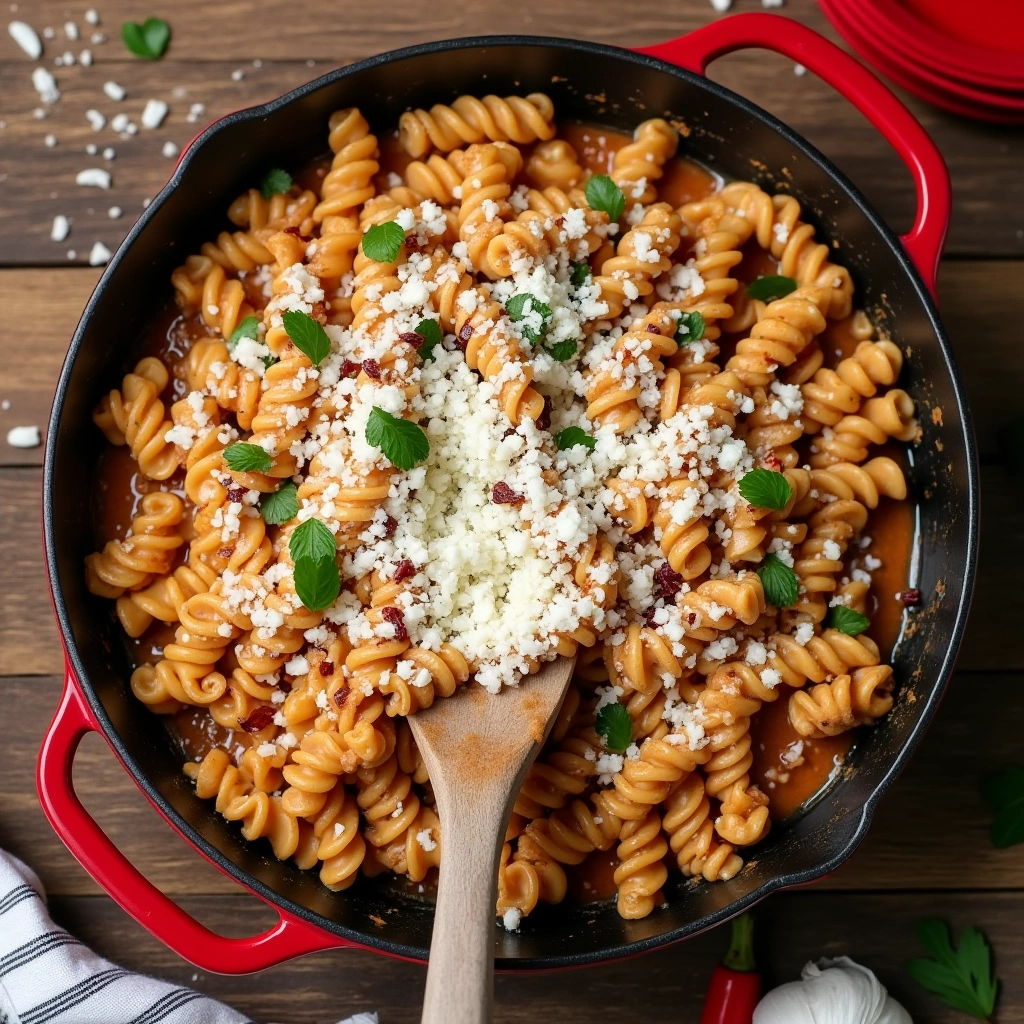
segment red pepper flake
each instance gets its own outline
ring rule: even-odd
[[[901,592],[897,595],[899,600],[906,606],[918,605],[921,600],[921,594],[919,589],[913,588]]]
[[[335,703],[339,708],[343,708],[348,697],[351,692],[349,686],[343,686],[336,691],[333,697]]]
[[[389,514],[387,514],[384,524],[384,537],[387,538],[391,537],[395,532],[397,528],[397,521]]]
[[[655,590],[657,596],[673,600],[682,587],[683,581],[682,575],[672,569],[668,562],[663,562],[655,572]]]
[[[381,609],[381,614],[383,619],[395,627],[395,634],[394,639],[400,641],[404,641],[408,640],[408,634],[404,619],[404,613],[398,607],[392,606],[386,606]]]
[[[525,497],[513,491],[511,487],[503,481],[499,481],[492,487],[492,501],[497,504],[503,504],[520,505],[525,501]]]
[[[230,502],[236,502],[241,503],[243,500],[246,493],[246,489],[235,487],[237,488],[232,488],[227,491],[227,497]]]
[[[659,335],[661,334],[661,328],[654,324],[649,324],[645,327],[647,332]]]
[[[405,244],[407,252],[419,252],[423,247],[416,236],[410,235],[405,238]]]
[[[693,626],[696,621],[696,613],[692,612],[686,614],[686,618],[688,625]]]
[[[362,362],[363,372],[373,379],[377,380],[381,380],[381,369],[377,360],[373,359],[367,359]]]
[[[655,616],[658,610],[657,606],[652,606],[645,612],[645,620],[646,626],[652,629],[657,629],[657,624],[655,620]]]
[[[341,375],[344,377],[348,377],[355,376],[361,368],[362,364],[345,358],[341,368]]]
[[[223,547],[217,550],[218,557],[229,559],[234,552],[234,547]]]
[[[416,571],[415,567],[410,559],[402,559],[397,565],[393,577],[393,582],[399,582],[415,575]]]
[[[409,332],[404,332],[399,335],[399,340],[411,346],[415,349],[419,349],[425,340],[418,332],[411,331]]]
[[[467,322],[463,326],[458,333],[458,341],[460,347],[464,352],[474,332],[471,324]]]
[[[258,733],[272,723],[275,715],[275,709],[269,705],[259,705],[244,719],[240,719],[238,724],[241,729],[249,733]]]
[[[319,667],[319,671],[322,676],[329,676],[333,674],[335,670],[335,666],[334,663],[328,660],[324,660]]]
[[[551,425],[551,415],[553,408],[552,400],[550,396],[545,395],[543,399],[543,408],[541,413],[536,420],[536,426],[542,430],[549,430]]]
[[[783,464],[774,451],[774,449],[769,449],[762,459],[763,467],[775,472],[780,472],[783,468]]]

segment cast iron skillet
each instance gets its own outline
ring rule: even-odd
[[[379,131],[395,125],[401,111],[468,94],[549,92],[560,116],[629,129],[645,118],[665,113],[686,123],[682,152],[731,177],[753,178],[795,194],[822,237],[837,240],[836,259],[851,269],[863,306],[875,312],[908,355],[903,381],[924,413],[911,479],[921,515],[914,572],[925,600],[895,657],[900,696],[892,713],[859,741],[851,769],[793,824],[775,829],[745,870],[728,883],[690,885],[675,875],[667,886],[668,907],[641,921],[623,922],[612,906],[540,908],[515,936],[495,930],[498,969],[567,967],[624,957],[678,940],[718,923],[777,889],[809,881],[836,869],[862,840],[879,797],[904,765],[935,710],[951,669],[968,608],[977,544],[978,487],[973,440],[962,388],[930,294],[948,215],[949,182],[940,156],[910,113],[861,65],[813,32],[787,19],[752,13],[724,20],[642,54],[584,42],[526,37],[487,37],[426,44],[382,55],[331,73],[267,105],[233,114],[208,128],[187,151],[172,178],[132,231],[104,273],[77,329],[57,389],[47,442],[44,503],[46,552],[55,607],[67,654],[67,688],[40,755],[38,785],[44,811],[73,854],[122,907],[184,957],[206,970],[231,973],[255,970],[314,949],[357,945],[404,958],[426,959],[432,921],[431,906],[394,883],[362,880],[343,894],[324,890],[314,875],[273,859],[267,843],[250,843],[193,792],[162,722],[133,697],[128,685],[130,666],[108,604],[86,593],[82,564],[94,545],[91,511],[102,436],[89,419],[95,402],[136,362],[137,340],[168,295],[169,272],[223,224],[227,202],[274,166],[296,167],[323,150],[327,118],[334,109],[357,104]],[[793,132],[758,108],[702,77],[707,63],[724,52],[765,45],[811,68],[857,103],[909,163],[917,185],[920,210],[912,233],[898,240],[836,168]],[[148,883],[107,839],[73,794],[71,766],[78,741],[88,730],[100,731],[153,805],[202,855],[279,910],[280,922],[266,933],[241,941],[210,933]],[[927,411],[942,406],[940,424]]]

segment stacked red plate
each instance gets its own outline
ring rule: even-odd
[[[1013,124],[1024,123],[1024,0],[877,0],[817,0],[832,24],[858,54],[898,85],[937,107],[969,118]]]

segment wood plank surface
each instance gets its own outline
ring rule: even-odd
[[[107,42],[100,45],[56,39],[46,44],[45,57],[56,76],[62,97],[43,121],[32,116],[41,104],[30,82],[31,64],[6,34],[0,37],[0,95],[4,95],[0,178],[8,200],[0,210],[0,264],[66,264],[69,249],[82,264],[96,239],[115,247],[143,206],[165,182],[175,163],[159,155],[166,140],[184,147],[205,123],[229,112],[273,98],[334,67],[388,49],[429,40],[503,31],[583,38],[623,46],[641,46],[682,34],[710,21],[714,14],[702,0],[666,6],[655,0],[638,0],[628,11],[611,4],[565,5],[528,0],[517,6],[513,25],[501,0],[482,0],[470,5],[399,0],[385,18],[323,18],[313,0],[208,4],[197,0],[155,5],[172,24],[173,40],[165,60],[153,63],[133,59],[116,39],[120,21],[139,14],[132,3],[119,0],[102,11]],[[792,63],[759,51],[728,57],[715,64],[711,77],[757,102],[815,143],[860,185],[884,217],[902,231],[912,221],[914,194],[909,175],[865,119],[814,75],[792,75]],[[950,166],[957,198],[947,252],[956,255],[1024,255],[1024,135],[1012,129],[978,125],[942,113],[904,96],[941,148]],[[108,127],[96,134],[84,119],[87,108],[99,109],[108,119],[123,111],[137,122],[149,96],[169,101],[172,110],[161,128],[123,140]],[[790,0],[784,12],[837,39],[813,0]],[[55,0],[39,0],[26,15],[37,27],[63,25],[66,7]],[[109,192],[74,185],[75,173],[90,166],[107,166],[115,182]],[[89,46],[94,54],[93,66],[52,67],[54,55]],[[49,240],[50,225],[58,212],[73,219],[72,235],[61,244]],[[121,104],[109,100],[100,89],[109,78],[131,87]],[[84,154],[88,143],[116,149],[113,162]],[[200,121],[190,124],[185,116],[194,101],[207,108]],[[106,213],[115,204],[125,213],[113,222]],[[753,0],[743,0],[735,9],[761,9]],[[50,132],[59,140],[52,150],[43,144]],[[231,39],[229,60],[222,41]]]
[[[1004,981],[997,1024],[1020,1024],[1024,1019],[1024,974],[1014,968],[1024,959],[1024,896],[1020,892],[981,894],[849,894],[802,891],[775,895],[757,909],[757,953],[768,986],[795,979],[804,963],[822,956],[849,955],[873,970],[920,1024],[962,1024],[968,1018],[944,1006],[909,980],[904,964],[920,952],[914,932],[919,919],[940,914],[958,930],[984,919],[987,936],[998,951],[996,965]],[[199,973],[177,958],[107,899],[63,896],[52,901],[55,918],[104,955],[212,994],[260,1020],[277,1020],[295,1024],[323,1024],[357,1011],[378,1010],[382,1024],[415,1024],[426,971],[422,967],[354,950],[320,953],[249,978],[222,978]],[[629,1021],[633,1024],[696,1021],[710,973],[728,945],[727,930],[719,929],[642,957],[569,973],[498,975],[495,988],[495,1024],[531,1024],[542,1019],[564,1024],[592,1024],[596,1021]],[[267,925],[265,910],[240,897],[187,897],[180,904],[210,926],[235,934],[251,934]]]

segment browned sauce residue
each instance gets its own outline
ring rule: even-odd
[[[619,862],[615,847],[606,851],[596,850],[587,856],[581,864],[566,868],[568,886],[566,895],[573,903],[586,903],[610,899],[616,894],[616,887],[613,876]]]

